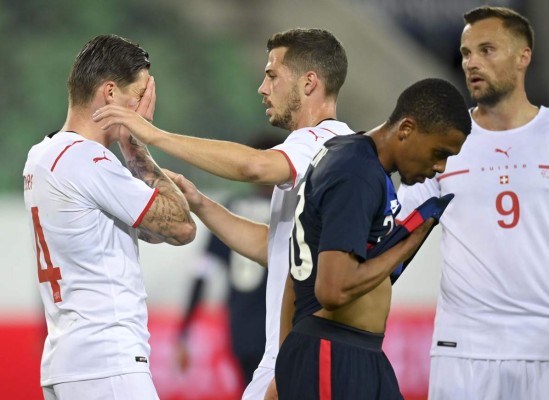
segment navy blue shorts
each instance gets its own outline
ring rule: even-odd
[[[314,316],[308,316],[297,323],[282,345],[276,361],[275,373],[279,400],[394,400],[403,400],[393,368],[382,350],[383,334],[375,334]]]

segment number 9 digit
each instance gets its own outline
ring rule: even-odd
[[[511,222],[506,222],[505,220],[501,219],[497,221],[499,226],[503,228],[508,229],[515,227],[518,223],[520,216],[520,211],[519,200],[517,194],[511,191],[504,191],[499,194],[496,199],[496,208],[499,214],[506,216],[512,216]],[[509,203],[510,200],[510,207],[506,207]],[[509,200],[505,200],[507,197]]]

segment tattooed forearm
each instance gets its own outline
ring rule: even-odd
[[[156,180],[163,174],[159,167],[154,161],[147,148],[132,141],[130,146],[131,152],[126,151],[124,155],[127,167],[134,177],[142,180],[151,187],[155,187]]]
[[[196,226],[191,216],[188,204],[184,196],[177,186],[168,178],[152,158],[146,147],[138,145],[132,147],[132,157],[126,158],[127,166],[133,176],[145,182],[148,186],[158,189],[159,193],[144,218],[140,225],[140,238],[151,243],[162,241],[176,245],[185,244],[193,240],[196,232]]]
[[[196,226],[188,210],[188,206],[185,201],[185,207],[174,207],[177,201],[169,196],[162,196],[159,194],[153,203],[149,211],[144,218],[143,223],[147,225],[147,233],[155,232],[158,235],[162,236],[163,240],[171,244],[177,244],[177,241],[175,241],[173,231],[175,227],[187,226],[190,234],[192,230],[192,237],[193,239]],[[182,208],[186,211],[180,212]]]
[[[161,170],[152,160],[140,159],[134,159],[127,162],[127,166],[133,176],[145,182],[149,186],[154,188],[158,186],[160,178],[164,176]]]
[[[164,242],[164,238],[157,235],[155,235],[149,232],[144,229],[139,229],[138,231],[138,235],[139,239],[152,244],[156,244]]]

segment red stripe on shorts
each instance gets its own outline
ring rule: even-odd
[[[329,340],[321,339],[320,343],[319,364],[319,400],[331,400],[332,398],[331,366],[331,343]]]

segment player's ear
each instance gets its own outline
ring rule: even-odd
[[[104,100],[106,104],[110,104],[114,103],[114,98],[115,94],[116,86],[115,82],[111,81],[105,81],[101,86],[100,90]]]
[[[531,61],[531,57],[532,53],[530,48],[526,47],[525,46],[520,53],[518,61],[519,65],[519,69],[524,70],[528,67]]]
[[[408,117],[404,117],[398,124],[398,133],[397,131],[398,139],[399,141],[403,141],[410,137],[416,130],[417,129],[417,125],[416,121],[412,118]]]
[[[309,96],[315,89],[319,83],[318,75],[313,71],[309,71],[303,75],[305,82],[304,91],[305,95]]]

